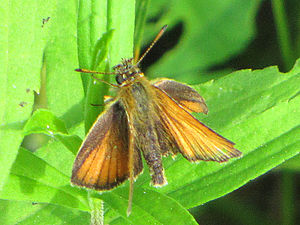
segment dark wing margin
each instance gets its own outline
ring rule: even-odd
[[[73,167],[71,181],[72,184],[98,190],[110,190],[122,183],[129,178],[129,165],[128,167],[129,155],[128,149],[129,137],[128,124],[126,114],[123,107],[119,102],[114,102],[107,110],[100,114],[88,133],[80,148],[79,152],[75,160]],[[140,152],[135,152],[134,157],[134,175],[136,176],[142,172],[143,168]]]
[[[156,87],[157,87],[163,91],[171,98],[187,110],[187,111],[192,112],[196,112],[200,113],[201,112],[206,114],[208,113],[208,109],[204,100],[197,91],[192,88],[191,87],[173,80],[163,78],[152,84]]]
[[[179,152],[187,159],[193,162],[201,160],[223,162],[228,161],[230,158],[239,157],[243,154],[234,147],[234,143],[228,140],[207,127],[174,101],[164,92],[157,88],[156,89],[157,102],[159,103],[157,109],[158,110],[157,114],[160,115],[161,121],[169,135],[176,143],[179,149]]]

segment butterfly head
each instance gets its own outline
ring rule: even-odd
[[[133,58],[129,58],[131,59],[122,59],[122,62],[119,64],[113,67],[114,70],[116,74],[116,80],[119,85],[122,85],[132,81],[138,76],[144,75],[143,74],[138,66],[133,62]]]

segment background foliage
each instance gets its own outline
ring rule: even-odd
[[[225,224],[293,224],[300,218],[296,211],[299,201],[295,197],[299,188],[299,156],[293,157],[299,153],[300,63],[297,59],[300,55],[300,4],[297,0],[281,1],[216,0],[212,1],[179,0],[165,1],[137,1],[136,8],[134,0],[118,1],[73,1],[63,2],[55,0],[41,1],[11,1],[5,0],[0,9],[1,32],[0,39],[1,56],[0,112],[1,117],[0,134],[0,198],[1,224],[85,224],[90,221],[91,199],[100,199],[104,200],[105,224],[198,224]],[[142,67],[148,77],[169,77],[191,84],[206,100],[210,111],[208,116],[194,115],[207,125],[235,142],[244,155],[241,159],[232,160],[225,164],[210,162],[191,164],[180,156],[174,161],[166,157],[164,163],[169,184],[159,190],[149,186],[150,176],[146,169],[135,184],[135,190],[132,216],[126,217],[128,183],[112,191],[100,194],[70,186],[70,173],[76,153],[86,132],[102,109],[90,105],[103,103],[103,95],[111,91],[102,84],[96,84],[86,75],[79,76],[73,69],[80,67],[107,71],[122,58],[133,57],[133,46],[146,47],[163,24],[169,24],[168,31],[143,62]],[[247,183],[281,164],[276,169],[254,182]],[[223,198],[219,198],[241,187],[242,188]]]

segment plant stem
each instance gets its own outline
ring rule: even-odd
[[[288,29],[287,18],[284,9],[283,0],[273,0],[272,2],[272,6],[274,18],[276,26],[278,36],[278,40],[282,56],[285,71],[286,70],[288,70],[292,68],[294,62],[294,58],[292,48],[291,40],[290,35]]]
[[[86,69],[94,69],[95,63],[93,60],[92,54],[96,43],[103,33],[107,31],[107,0],[79,0],[77,31],[78,41],[78,53],[79,67]],[[87,133],[98,115],[103,109],[103,107],[94,107],[90,104],[103,104],[103,96],[107,93],[108,87],[105,87],[105,84],[95,83],[93,79],[88,75],[82,73],[82,81],[85,94],[84,114],[85,128],[86,133]],[[90,223],[93,225],[100,225],[104,224],[103,205],[103,201],[88,196],[91,208],[91,219]],[[105,65],[103,65],[103,71],[105,71]]]
[[[111,65],[116,65],[123,58],[132,57],[135,10],[135,0],[81,0],[79,1],[78,18],[78,56],[80,68],[87,69],[96,69],[91,67],[97,67],[98,71],[108,71]],[[103,104],[103,97],[108,91],[108,86],[105,84],[95,83],[93,79],[87,75],[82,74],[82,78],[85,94],[84,117],[86,134],[103,108],[97,107],[90,105],[93,104]],[[106,61],[105,61],[99,66],[93,60],[93,50],[98,39],[106,32],[110,31],[110,30],[114,29],[114,34],[108,48],[108,56]],[[89,198],[91,209],[91,224],[104,224],[103,201],[89,196]],[[108,80],[111,77],[106,76]]]
[[[92,198],[89,193],[89,199],[91,210],[90,215],[91,213],[91,217],[90,224],[93,225],[103,225],[104,223],[104,218],[103,201],[101,200],[96,198]]]

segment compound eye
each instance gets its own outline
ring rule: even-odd
[[[124,77],[122,76],[124,75],[118,74],[116,77],[116,82],[120,85],[125,81]]]

